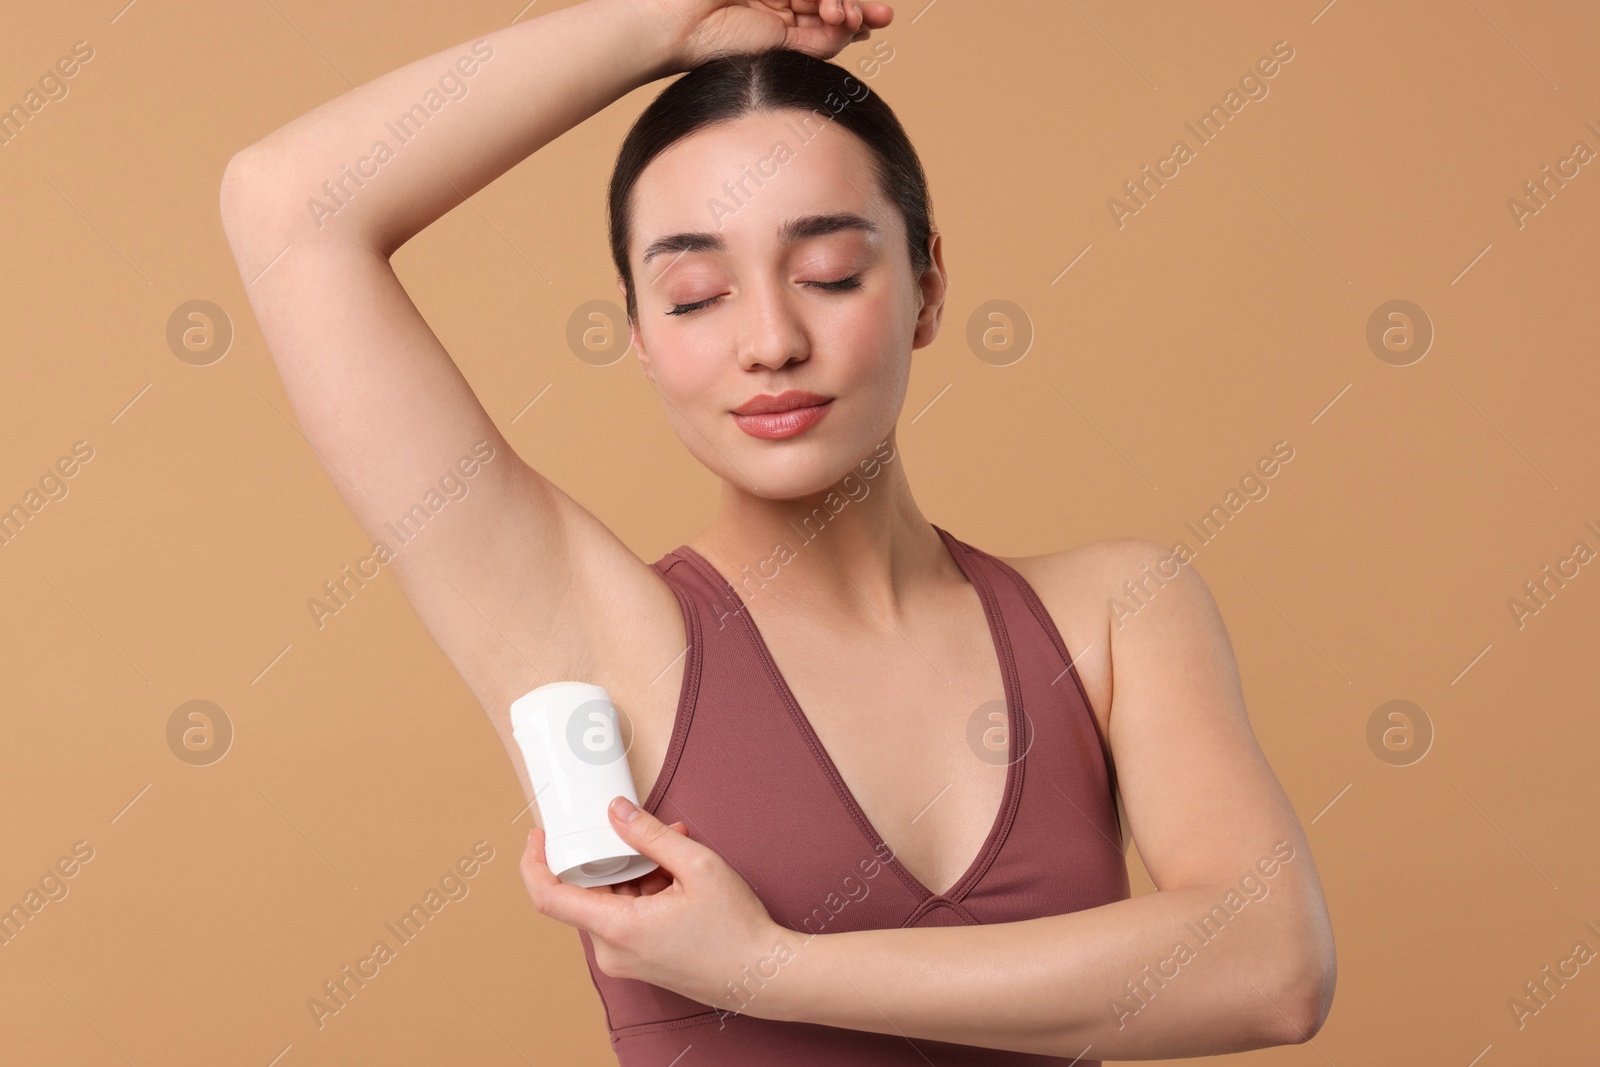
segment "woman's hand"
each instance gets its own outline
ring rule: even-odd
[[[780,941],[792,942],[740,875],[713,850],[681,833],[684,823],[663,824],[657,817],[618,798],[609,810],[614,828],[625,842],[660,865],[655,871],[621,884],[589,888],[562,883],[544,862],[544,834],[537,826],[531,833],[520,867],[530,895],[539,912],[589,933],[599,968],[607,975],[646,981],[712,1007],[736,1008],[737,1004],[724,986],[772,954]],[[638,814],[630,823],[618,817],[624,804]]]
[[[654,9],[680,32],[679,67],[685,71],[718,55],[751,53],[781,47],[802,51],[822,59],[832,59],[850,42],[868,39],[872,29],[889,26],[894,10],[886,3],[857,0],[635,0],[638,4]]]

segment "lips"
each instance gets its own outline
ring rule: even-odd
[[[792,390],[774,396],[764,395],[756,397],[732,411],[732,415],[741,430],[754,437],[772,440],[794,437],[812,428],[831,410],[832,399],[804,391]]]
[[[828,403],[832,398],[802,390],[789,390],[776,395],[759,395],[731,410],[736,415],[753,415],[779,413],[803,407],[819,406]]]

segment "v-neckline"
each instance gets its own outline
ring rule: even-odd
[[[995,595],[987,578],[968,562],[967,547],[938,525],[931,523],[946,549],[977,593],[987,621],[1002,680],[1008,716],[1008,761],[1006,782],[999,809],[977,854],[955,882],[944,891],[935,893],[903,865],[891,847],[886,865],[925,900],[959,901],[989,868],[1010,830],[1020,793],[1023,765],[1020,757],[1024,728],[1019,681],[1012,649]],[[709,560],[685,543],[679,548],[719,587],[725,599],[738,606],[737,616],[741,618],[768,674],[815,758],[828,775],[846,809],[875,849],[887,841],[872,823],[835,764],[778,667],[760,629],[738,593]]]

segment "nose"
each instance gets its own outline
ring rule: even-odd
[[[809,353],[809,338],[791,302],[799,295],[791,293],[786,282],[762,282],[747,288],[739,310],[736,344],[740,369],[749,370],[760,367],[778,369],[792,362],[805,360]]]

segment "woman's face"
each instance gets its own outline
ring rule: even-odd
[[[746,491],[768,499],[787,499],[826,490],[892,433],[905,397],[911,354],[936,336],[944,289],[942,255],[935,236],[932,247],[937,269],[918,279],[912,273],[901,214],[878,190],[870,153],[853,134],[818,115],[791,110],[752,116],[684,138],[652,161],[634,185],[630,254],[638,309],[632,340],[645,373],[666,402],[668,417],[685,446],[709,469]],[[784,418],[741,417],[734,412],[754,399],[800,389],[823,398]]]

